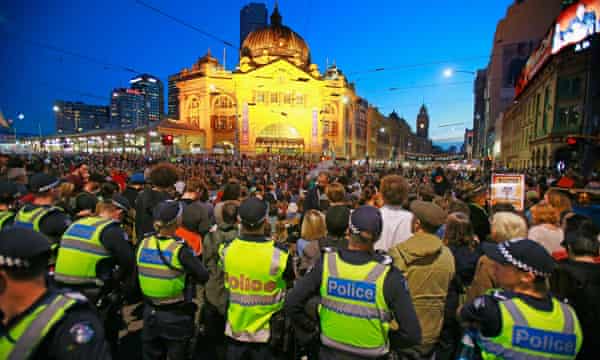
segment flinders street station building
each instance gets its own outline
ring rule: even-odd
[[[270,154],[314,156],[332,156],[349,159],[378,158],[384,160],[402,160],[407,153],[423,154],[431,152],[431,142],[428,138],[429,119],[425,105],[421,108],[417,120],[416,133],[412,132],[407,122],[394,113],[385,116],[356,93],[354,86],[334,64],[322,71],[311,60],[309,47],[302,37],[284,24],[279,10],[276,5],[268,26],[250,33],[241,44],[239,65],[232,71],[227,70],[209,51],[194,64],[169,78],[169,97],[177,108],[177,118],[168,118],[158,123],[157,132],[171,135],[179,152],[203,152],[238,153],[250,155]]]

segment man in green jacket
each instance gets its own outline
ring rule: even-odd
[[[407,355],[427,358],[433,355],[435,345],[438,341],[444,318],[445,303],[449,285],[455,273],[455,267],[454,258],[451,252],[443,243],[436,233],[440,226],[445,223],[446,213],[439,207],[433,203],[416,200],[411,203],[410,210],[414,215],[413,222],[413,236],[406,241],[390,249],[389,253],[394,261],[394,265],[402,271],[407,279],[413,302],[422,330],[422,344],[409,349],[405,351]]]

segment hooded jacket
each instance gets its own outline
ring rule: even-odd
[[[389,253],[394,261],[394,265],[403,272],[407,280],[413,302],[422,331],[422,344],[414,349],[421,354],[429,354],[438,341],[444,318],[445,304],[449,285],[455,274],[455,268],[454,257],[448,248],[443,244],[441,239],[434,235],[422,232],[418,232],[406,241],[390,249]]]

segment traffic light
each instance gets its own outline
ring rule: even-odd
[[[165,146],[169,146],[173,145],[173,136],[171,135],[162,135],[162,144]]]
[[[576,146],[578,144],[578,140],[577,138],[573,136],[569,136],[568,138],[567,136],[567,145],[572,146]]]

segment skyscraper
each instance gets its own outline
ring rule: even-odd
[[[417,117],[417,136],[424,138],[428,138],[429,122],[429,117],[426,106],[423,104]]]
[[[168,77],[168,118],[179,120],[179,90],[176,84],[180,77],[179,73],[177,73]]]
[[[130,80],[130,85],[131,89],[139,90],[142,94],[144,98],[144,112],[142,116],[144,117],[144,123],[148,122],[151,123],[160,121],[163,113],[164,113],[164,88],[161,80],[149,74],[142,74]]]
[[[122,88],[118,88],[113,90],[111,98],[111,105],[110,109],[111,115],[111,126],[115,128],[134,128],[147,125],[147,118],[145,115],[145,95],[139,90]]]
[[[54,104],[56,127],[57,133],[63,134],[67,134],[105,128],[109,125],[109,110],[107,106],[94,105],[86,104],[82,102],[76,102],[57,100]]]
[[[249,33],[267,26],[268,11],[266,5],[263,3],[251,3],[244,6],[240,11],[240,49],[243,42]]]

